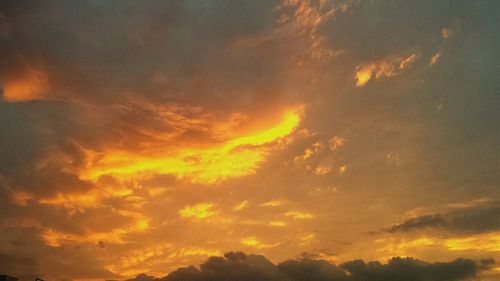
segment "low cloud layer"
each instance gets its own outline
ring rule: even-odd
[[[199,269],[193,266],[178,269],[164,277],[156,278],[143,274],[127,281],[209,281],[215,280],[220,281],[248,281],[252,280],[269,281],[365,281],[373,280],[390,281],[408,280],[413,281],[452,281],[465,280],[475,277],[480,272],[489,268],[494,264],[493,260],[474,261],[469,259],[459,259],[449,262],[430,263],[411,258],[394,257],[385,264],[378,262],[365,262],[361,260],[354,260],[337,266],[324,260],[312,260],[308,259],[298,260],[289,260],[275,265],[263,256],[259,255],[247,255],[241,252],[230,252],[221,257],[212,257],[202,264]]]

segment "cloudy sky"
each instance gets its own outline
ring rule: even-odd
[[[123,279],[151,280],[172,273],[164,280],[301,280],[296,272],[320,270],[315,280],[365,280],[366,276],[396,276],[411,269],[419,276],[408,280],[461,280],[476,276],[490,281],[500,277],[500,238],[500,131],[499,2],[494,0],[403,1],[399,0],[321,0],[51,1],[0,1],[0,273],[27,278],[35,274],[50,280],[85,280]],[[250,276],[236,278],[235,264]]]

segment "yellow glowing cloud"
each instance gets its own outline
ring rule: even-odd
[[[173,174],[181,178],[189,178],[192,182],[205,183],[213,183],[231,177],[235,177],[254,174],[258,165],[262,162],[269,151],[269,147],[266,146],[292,133],[300,122],[300,116],[297,110],[289,110],[283,116],[281,122],[270,128],[232,139],[218,146],[207,148],[181,148],[168,154],[150,155],[141,154],[125,151],[108,151],[95,163],[91,164],[87,170],[81,172],[81,179],[96,180],[101,176],[111,174],[115,176],[132,176],[140,173]],[[166,146],[165,151],[172,150]]]
[[[339,174],[342,174],[346,172],[347,168],[347,166],[345,165],[343,165],[339,167]]]
[[[290,211],[286,213],[285,212],[285,216],[290,217],[297,220],[298,219],[311,219],[315,216],[309,213],[302,212],[296,211]]]
[[[357,79],[356,85],[357,87],[361,87],[365,85],[372,77],[374,71],[376,67],[377,66],[373,64],[369,64],[359,67],[356,71],[356,81]]]
[[[287,223],[283,221],[272,221],[267,225],[275,227],[283,227],[287,226]]]
[[[285,201],[281,200],[272,200],[261,204],[260,206],[265,207],[277,207],[282,205],[286,203]]]
[[[44,98],[46,94],[49,87],[48,78],[45,72],[42,71],[42,70],[31,67],[27,67],[24,71],[14,78],[3,81],[3,96],[6,101],[11,102],[20,102],[40,99]]]
[[[316,142],[310,147],[305,149],[303,154],[299,155],[294,158],[294,161],[297,162],[301,160],[305,160],[317,154],[323,150],[324,146],[322,142]]]
[[[322,165],[317,167],[313,170],[313,173],[318,176],[322,176],[330,173],[332,169],[332,168],[328,166],[324,166]]]
[[[395,76],[399,74],[404,70],[408,68],[415,62],[418,54],[414,53],[406,57],[401,57],[391,56],[387,58],[377,61],[368,63],[357,67],[355,73],[356,83],[356,87],[362,87],[369,81],[373,78],[377,79],[377,80],[383,77],[390,77]]]
[[[248,237],[245,237],[241,239],[241,244],[247,246],[259,249],[268,248],[274,247],[279,245],[281,243],[269,244],[265,244],[261,242],[256,238],[252,236]]]
[[[179,215],[184,218],[191,218],[204,219],[209,217],[214,216],[219,212],[212,210],[211,210],[214,205],[211,203],[200,203],[192,206],[190,205],[185,206],[183,209],[179,210]]]
[[[466,237],[454,238],[428,237],[421,237],[414,239],[399,239],[394,237],[387,239],[379,239],[374,242],[386,245],[378,249],[379,252],[384,252],[390,255],[403,254],[410,253],[416,249],[421,249],[425,247],[439,249],[449,251],[471,251],[494,252],[500,252],[500,232],[493,232]]]
[[[499,252],[500,254],[500,233],[494,233],[492,234],[486,234],[478,236],[472,237],[461,238],[453,239],[447,239],[444,243],[448,250],[457,251],[480,250],[484,251]]]

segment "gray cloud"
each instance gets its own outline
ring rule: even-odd
[[[398,257],[392,258],[386,265],[378,262],[365,262],[361,260],[357,260],[345,263],[338,266],[323,260],[312,260],[308,259],[298,260],[290,260],[276,265],[260,255],[247,255],[241,252],[230,252],[221,257],[212,257],[202,264],[199,269],[193,266],[181,268],[162,278],[156,278],[142,274],[126,281],[233,281],[252,281],[256,280],[265,281],[365,281],[373,280],[386,281],[408,280],[413,281],[453,281],[464,280],[474,277],[480,272],[489,268],[494,264],[493,260],[474,261],[469,259],[458,259],[450,262],[438,263],[429,263],[411,258],[402,258]]]
[[[437,213],[428,215],[424,215],[409,219],[399,224],[387,228],[386,231],[390,233],[401,232],[407,232],[416,230],[420,230],[432,228],[438,228],[453,232],[464,233],[480,233],[500,230],[500,204],[496,202],[487,205],[477,206],[461,209],[443,213]]]

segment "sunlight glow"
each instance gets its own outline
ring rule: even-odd
[[[264,146],[291,134],[296,128],[300,121],[300,114],[295,110],[289,110],[284,114],[280,123],[266,129],[230,140],[218,146],[210,148],[182,148],[178,151],[170,154],[158,155],[141,155],[125,151],[107,151],[99,161],[82,172],[81,178],[96,181],[100,176],[110,174],[120,177],[131,177],[141,173],[158,174],[173,174],[180,178],[189,178],[192,182],[210,184],[227,178],[248,175],[254,173],[269,151],[269,147]]]

